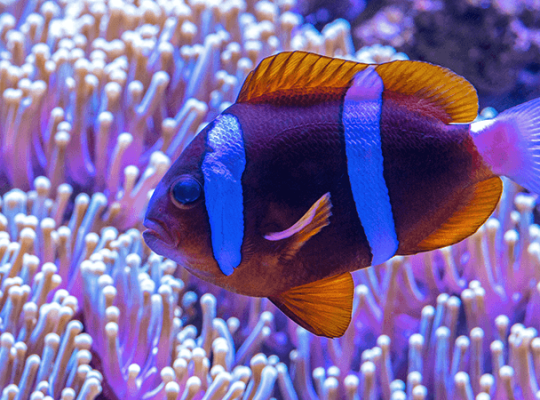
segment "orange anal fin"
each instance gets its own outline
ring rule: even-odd
[[[283,261],[292,259],[298,251],[308,240],[319,232],[330,223],[329,219],[332,213],[331,212],[332,205],[330,199],[330,193],[328,192],[318,199],[302,217],[293,225],[289,228],[280,232],[270,233],[264,236],[267,240],[274,241],[289,239],[289,240],[282,256]]]
[[[466,190],[470,193],[464,193],[464,196],[470,196],[471,200],[463,207],[458,210],[445,222],[435,231],[413,248],[404,253],[400,252],[401,255],[410,254],[432,250],[452,245],[461,241],[476,232],[481,225],[488,219],[496,207],[500,198],[502,191],[502,180],[498,177],[493,177],[470,186]]]
[[[276,306],[295,322],[315,335],[333,338],[342,336],[348,327],[351,320],[354,290],[354,284],[351,274],[347,272],[343,274],[334,276],[293,288],[270,299]]]
[[[420,104],[428,102],[435,110],[434,116],[447,123],[470,123],[476,118],[478,110],[478,101],[476,91],[468,81],[446,68],[424,62],[404,60],[391,62],[378,65],[375,69],[384,82],[384,90],[410,96],[415,100],[408,103],[413,107],[420,107],[419,109],[427,109]]]

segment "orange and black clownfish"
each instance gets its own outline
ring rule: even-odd
[[[144,237],[150,249],[175,261],[199,277],[231,291],[250,296],[267,297],[297,323],[316,334],[331,337],[341,336],[350,323],[353,298],[352,271],[384,262],[395,255],[407,255],[452,245],[474,233],[495,209],[503,188],[499,175],[506,175],[529,190],[540,193],[540,98],[510,109],[492,119],[473,123],[478,111],[476,91],[469,82],[447,69],[424,62],[400,61],[370,65],[303,52],[285,52],[266,58],[248,75],[236,102],[199,133],[171,167],[153,193],[146,216]]]

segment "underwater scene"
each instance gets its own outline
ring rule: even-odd
[[[540,192],[540,65],[540,0],[1,0],[0,11],[0,400],[218,400],[540,400],[540,216],[536,201]]]

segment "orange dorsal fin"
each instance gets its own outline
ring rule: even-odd
[[[351,274],[347,272],[343,274],[334,276],[293,288],[270,299],[277,307],[298,324],[316,335],[333,338],[342,336],[348,327],[351,319],[353,303],[354,285]]]
[[[273,93],[297,89],[310,92],[310,88],[321,92],[326,89],[347,87],[356,73],[368,67],[369,65],[341,59],[327,57],[312,53],[298,51],[294,52],[283,52],[263,59],[255,69],[248,74],[236,102],[255,102],[262,96],[267,97]]]
[[[266,239],[272,241],[280,241],[286,239],[290,240],[283,252],[281,259],[285,261],[292,259],[298,251],[308,240],[319,232],[330,223],[329,219],[332,214],[331,211],[332,205],[330,199],[330,194],[329,192],[320,197],[301,218],[296,223],[286,230],[265,235]]]
[[[478,111],[478,100],[475,88],[466,80],[448,69],[425,62],[405,60],[407,61],[396,61],[377,65],[376,70],[383,80],[385,91],[416,97],[415,108],[422,108],[421,102],[425,101],[427,107],[435,107],[433,114],[446,123],[469,123],[476,118]]]
[[[261,102],[276,101],[275,93],[285,91],[317,94],[328,93],[348,87],[355,74],[371,65],[352,61],[328,57],[306,52],[297,51],[295,52],[283,52],[263,59],[257,67],[248,74],[236,102]],[[376,66],[376,70],[383,80],[385,91],[413,97],[414,108],[419,110],[432,108],[429,113],[447,123],[468,123],[476,118],[478,110],[478,101],[476,91],[468,81],[446,68],[424,62],[404,60],[385,63]],[[320,97],[320,101],[324,101],[328,98]]]
[[[470,186],[464,190],[463,197],[471,197],[466,205],[459,209],[445,222],[435,231],[413,248],[404,253],[400,252],[401,255],[410,254],[432,250],[452,245],[461,241],[476,232],[481,225],[488,219],[496,207],[502,192],[502,180],[498,177],[493,177]]]

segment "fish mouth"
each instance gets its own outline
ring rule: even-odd
[[[161,221],[145,218],[143,225],[148,229],[143,232],[143,239],[147,242],[148,246],[152,249],[152,244],[158,241],[164,245],[169,248],[175,248],[177,244],[170,233],[165,224]]]

